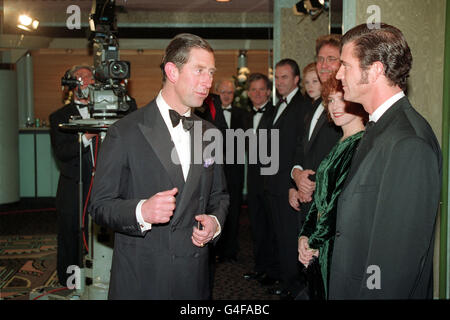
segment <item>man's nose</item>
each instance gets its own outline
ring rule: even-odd
[[[337,80],[341,80],[343,77],[343,70],[342,72],[343,67],[342,64],[338,70],[337,75],[336,73],[336,78]]]

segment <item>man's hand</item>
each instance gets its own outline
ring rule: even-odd
[[[298,258],[301,263],[306,267],[310,264],[309,263],[313,256],[318,256],[318,250],[309,249],[308,238],[309,237],[301,236],[298,241],[298,248],[299,256]]]
[[[176,207],[176,201],[175,196],[179,190],[177,188],[173,188],[173,189],[160,192],[154,195],[143,203],[141,208],[142,216],[145,222],[152,224],[160,224],[169,222],[172,215]]]
[[[296,184],[298,191],[298,197],[301,203],[306,203],[312,201],[312,195],[315,189],[316,183],[309,179],[309,175],[315,174],[314,170],[305,169],[307,170],[302,170],[295,168],[292,173],[293,178]]]
[[[210,241],[212,240],[218,228],[217,222],[214,218],[206,214],[196,215],[195,219],[202,225],[202,231],[196,227],[194,227],[192,236],[192,240],[193,244],[199,247],[202,247]]]
[[[300,212],[299,195],[296,189],[292,188],[290,188],[289,191],[289,203],[293,209]]]

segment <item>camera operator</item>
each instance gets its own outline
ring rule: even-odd
[[[80,159],[78,133],[64,131],[59,128],[59,124],[66,123],[73,117],[90,118],[88,107],[89,99],[89,85],[94,83],[93,73],[91,67],[84,65],[78,65],[71,68],[64,77],[78,84],[70,86],[72,93],[72,101],[57,110],[50,115],[50,135],[52,148],[59,167],[60,173],[56,198],[56,206],[58,218],[58,228],[57,273],[60,284],[66,286],[67,276],[67,268],[71,265],[76,265],[80,267],[80,247],[79,233],[80,229],[79,216],[79,165]],[[82,162],[83,206],[86,199],[93,166],[93,145],[95,133],[84,133],[82,137],[83,143]]]

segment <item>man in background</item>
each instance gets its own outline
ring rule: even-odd
[[[299,271],[297,256],[297,238],[301,227],[297,222],[297,212],[289,205],[288,194],[291,184],[290,171],[294,164],[295,149],[297,141],[302,137],[304,132],[303,119],[311,108],[311,104],[301,93],[299,89],[300,75],[298,64],[293,59],[283,59],[276,64],[275,73],[275,85],[279,98],[274,111],[274,116],[269,129],[279,131],[279,141],[273,141],[269,143],[279,143],[279,169],[276,174],[265,176],[265,195],[269,200],[271,213],[274,229],[280,267],[280,287],[270,290],[270,292],[279,295],[284,299],[292,299],[302,287]]]
[[[71,117],[84,118],[90,118],[88,107],[89,99],[89,85],[94,83],[93,75],[91,67],[86,65],[75,65],[68,72],[71,79],[75,79],[80,83],[72,89],[72,101],[54,112],[49,116],[51,145],[59,168],[60,174],[56,196],[56,204],[58,227],[57,271],[59,282],[62,286],[66,286],[68,277],[67,268],[72,265],[82,267],[82,263],[84,248],[81,248],[83,242],[80,238],[79,203],[80,159],[78,133],[65,131],[59,128],[59,124],[68,123]],[[83,186],[82,205],[85,205],[89,185],[94,161],[94,133],[83,133],[82,138],[82,180]],[[87,242],[87,232],[81,234]],[[84,229],[87,231],[87,224]]]
[[[295,183],[299,204],[296,209],[300,211],[299,217],[299,225],[303,225],[304,221],[312,203],[313,195],[315,188],[315,172],[323,159],[325,158],[342,135],[342,130],[329,120],[320,96],[313,104],[313,107],[306,117],[304,123],[305,131],[303,136],[298,142],[296,147],[295,164],[292,170],[291,176]],[[333,34],[319,37],[316,41],[316,66],[319,79],[322,84],[326,82],[340,67],[340,56],[339,49],[341,36]]]
[[[259,150],[250,150],[258,156],[255,164],[249,162],[247,172],[247,199],[253,243],[254,268],[252,272],[244,274],[244,279],[254,279],[263,285],[273,285],[279,276],[279,265],[277,257],[277,251],[275,248],[274,228],[270,212],[270,205],[267,198],[264,195],[264,177],[261,173],[261,168],[264,167],[259,158]],[[248,81],[248,96],[252,104],[252,118],[250,124],[257,138],[257,143],[250,148],[259,148],[262,139],[260,133],[265,130],[268,137],[274,114],[274,107],[270,101],[271,87],[271,83],[267,76],[260,73],[254,73],[249,76]],[[265,150],[269,150],[268,143]]]
[[[245,110],[233,105],[235,90],[234,82],[230,79],[220,79],[216,85],[216,91],[220,99],[220,107],[216,108],[217,111],[215,119],[212,123],[222,132],[224,151],[223,158],[225,162],[224,168],[230,200],[229,212],[225,224],[224,231],[216,247],[216,254],[218,262],[236,262],[239,250],[238,236],[240,212],[242,203],[242,197],[244,181],[244,163],[238,163],[239,157],[235,135],[227,135],[227,130],[234,132],[239,129],[246,130],[248,126],[250,114]],[[231,163],[227,160],[227,154],[233,151],[234,157],[230,157]]]

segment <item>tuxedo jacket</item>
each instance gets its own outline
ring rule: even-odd
[[[407,97],[403,97],[382,115],[373,128],[366,131],[354,156],[351,167],[342,192],[338,201],[336,234],[331,266],[329,299],[419,299],[432,298],[433,250],[434,230],[440,196],[442,155],[438,142],[431,128],[424,118],[411,106]]]
[[[296,146],[295,165],[301,165],[305,170],[308,169],[316,171],[322,161],[336,144],[340,137],[342,137],[342,132],[341,128],[336,126],[333,121],[329,120],[325,109],[320,116],[314,128],[310,138],[308,140],[311,125],[311,121],[316,110],[322,101],[322,99],[320,98],[313,103],[313,106],[306,116],[304,125],[305,129],[304,134]],[[301,203],[301,210],[306,214],[308,213],[311,203]],[[311,179],[315,179],[313,176]]]
[[[50,124],[50,135],[52,148],[60,173],[56,198],[56,206],[59,212],[70,212],[75,218],[66,217],[64,214],[60,215],[60,219],[68,219],[73,222],[73,227],[77,229],[79,226],[76,218],[78,215],[78,185],[80,178],[80,157],[78,137],[78,133],[67,131],[59,128],[59,124],[69,123],[71,116],[81,116],[75,104],[70,103],[55,111],[49,116]],[[90,147],[86,147],[82,146],[82,181],[84,186],[83,191],[83,201],[86,197],[91,177],[91,173],[93,165]]]
[[[198,247],[193,244],[191,239],[193,228],[197,223],[195,216],[201,213],[215,215],[223,228],[229,202],[222,166],[208,159],[203,159],[200,164],[195,162],[194,147],[201,143],[202,153],[207,143],[195,140],[194,127],[199,124],[203,132],[213,126],[193,114],[196,124],[191,131],[191,154],[192,160],[186,183],[184,180],[181,166],[172,160],[172,152],[174,145],[167,127],[154,100],[152,102],[111,125],[100,150],[98,165],[92,192],[90,212],[96,223],[109,227],[115,232],[115,237],[109,293],[110,299],[208,299],[210,294],[208,255],[208,246]],[[136,218],[136,206],[140,200],[147,199],[159,192],[178,187],[176,198],[176,208],[169,222],[164,224],[153,224],[151,230],[142,233]]]
[[[228,127],[224,114],[230,111],[224,111],[221,105],[220,96],[211,93],[211,98],[215,108],[215,113],[213,118],[213,113],[209,106],[205,104],[205,110],[201,116],[201,117],[209,122],[219,129],[222,134],[223,140],[223,160],[225,164],[224,168],[228,185],[232,188],[240,187],[238,188],[241,189],[244,181],[244,164],[238,164],[238,157],[246,156],[237,148],[237,140],[235,139],[233,154],[234,154],[233,163],[226,163],[227,156],[227,152],[231,152],[227,148],[227,139],[226,130],[231,129],[236,130],[241,129],[245,132],[250,126],[251,115],[248,111],[238,107],[232,106],[231,112],[230,127]]]
[[[255,145],[248,147],[255,151],[248,150],[252,152],[256,153],[256,163],[253,164],[249,163],[247,170],[247,188],[249,195],[250,193],[257,194],[255,193],[262,194],[264,191],[264,176],[261,175],[261,168],[268,165],[262,165],[260,160],[259,153],[260,142],[261,137],[260,136],[261,130],[267,130],[267,143],[266,150],[270,151],[269,139],[271,127],[275,108],[270,101],[265,105],[265,109],[258,125],[256,129],[256,138]],[[253,129],[253,117],[251,117],[249,127]]]
[[[305,117],[310,111],[312,107],[311,103],[301,93],[299,89],[285,109],[276,121],[277,122],[271,124],[271,129],[279,130],[279,141],[274,141],[270,140],[270,143],[278,143],[279,147],[279,168],[277,174],[265,176],[265,189],[270,193],[277,196],[285,196],[288,202],[288,191],[291,186],[290,172],[294,164],[296,149],[299,140],[303,137],[305,130]],[[278,111],[274,110],[274,117]]]
[[[78,181],[79,179],[79,151],[78,132],[68,131],[59,128],[59,124],[68,123],[72,116],[81,116],[75,104],[70,103],[55,111],[49,116],[50,124],[50,135],[53,152],[59,165],[60,173],[64,177]],[[89,166],[87,167],[88,177],[92,166],[90,148],[82,146],[82,155],[84,162]]]

